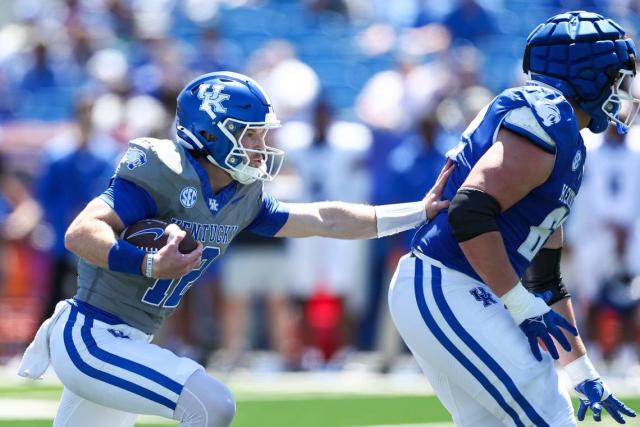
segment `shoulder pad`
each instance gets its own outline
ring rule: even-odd
[[[528,138],[545,150],[554,153],[556,152],[556,138],[568,131],[567,126],[575,126],[573,109],[564,96],[556,90],[541,86],[533,85],[510,90],[509,95],[513,98],[518,98],[519,102],[514,102],[513,106],[505,116],[503,125],[507,128]]]
[[[503,125],[513,131],[531,139],[547,151],[555,152],[555,148],[556,144],[546,131],[542,127],[536,119],[529,106],[523,106],[508,112],[504,120]]]
[[[124,157],[132,156],[133,160],[140,159],[140,157],[149,163],[167,167],[176,174],[180,174],[183,170],[181,149],[177,144],[170,140],[163,140],[151,138],[137,138],[129,142],[129,147]]]
[[[174,187],[178,176],[182,177],[185,166],[186,159],[183,159],[182,148],[171,141],[148,138],[141,138],[130,141],[127,150],[121,159],[116,170],[116,176],[132,182],[146,190],[157,202],[164,200],[167,196],[169,188]]]

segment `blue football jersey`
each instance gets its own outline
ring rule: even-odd
[[[455,168],[445,188],[443,197],[451,201],[475,164],[495,141],[500,127],[504,127],[526,138],[548,152],[555,153],[555,163],[550,177],[498,217],[497,221],[511,263],[519,276],[523,274],[533,258],[549,237],[566,219],[581,183],[586,152],[573,108],[559,91],[534,83],[504,91],[482,110],[463,133],[459,145],[446,155],[455,162]],[[445,210],[420,228],[413,239],[412,249],[479,280],[480,279],[466,259],[451,232]]]

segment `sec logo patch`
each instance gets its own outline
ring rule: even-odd
[[[182,205],[186,208],[192,208],[195,204],[197,200],[197,190],[193,187],[185,187],[180,194],[180,201]]]

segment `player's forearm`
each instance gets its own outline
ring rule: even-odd
[[[586,354],[586,349],[580,336],[578,336],[563,332],[571,344],[571,351],[569,352],[564,351],[561,346],[556,346],[559,350],[560,357],[559,361],[563,366],[573,361]],[[576,322],[571,300],[568,296],[567,298],[562,299],[551,306],[552,309],[564,317],[576,327]]]
[[[90,219],[84,220],[80,219],[76,219],[70,226],[65,235],[65,247],[78,256],[100,267],[107,268],[108,264],[108,254],[116,239],[113,229],[105,222],[97,219]]]
[[[424,201],[416,202],[374,206],[333,201],[325,202],[288,204],[289,214],[287,221],[275,236],[280,237],[301,237],[318,236],[342,239],[368,239],[395,234],[415,227],[423,223],[427,217]],[[448,203],[438,200],[439,194],[430,201],[433,215],[446,207]]]
[[[328,237],[342,239],[369,239],[377,237],[377,227],[374,207],[369,205],[357,204],[333,201],[335,202],[322,202],[318,203],[318,211],[322,225],[318,231],[318,235]]]
[[[493,291],[497,296],[501,297],[513,288],[518,283],[519,279],[508,258],[501,234],[496,231],[480,234],[469,240],[460,243],[460,246],[465,256],[474,269],[483,280]]]

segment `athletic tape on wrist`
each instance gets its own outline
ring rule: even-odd
[[[600,376],[586,354],[563,367],[568,376],[573,387],[585,381],[600,378]]]
[[[425,222],[426,220],[426,209],[423,201],[407,203],[382,205],[374,206],[376,216],[377,228],[377,236],[382,237],[394,234],[411,229]]]
[[[153,267],[155,255],[153,254],[147,254],[147,258],[146,259],[144,275],[148,278],[153,278]]]
[[[526,319],[544,314],[550,310],[543,300],[528,292],[521,282],[518,282],[512,289],[501,297],[502,301],[507,308],[515,323],[519,325]]]

